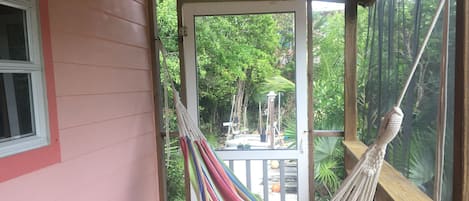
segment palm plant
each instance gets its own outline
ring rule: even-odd
[[[330,198],[339,187],[344,175],[343,153],[343,148],[340,144],[339,138],[331,137],[316,137],[314,143],[315,149],[314,153],[315,173],[315,181],[318,195],[323,198]]]
[[[296,121],[293,119],[291,118],[284,121],[283,126],[285,128],[284,133],[285,142],[288,144],[288,148],[292,148],[296,147],[297,143],[297,136]]]
[[[344,177],[344,165],[343,161],[344,151],[340,138],[334,137],[316,137],[314,141],[314,160],[315,168],[314,172],[315,178],[316,194],[317,200],[328,200],[338,188]],[[297,143],[296,136],[296,122],[292,119],[287,119],[284,124],[285,130],[284,135],[286,138],[286,142],[289,143],[289,147],[296,147]]]

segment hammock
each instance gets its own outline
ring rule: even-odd
[[[180,144],[184,157],[185,163],[185,167],[189,170],[191,183],[198,195],[197,199],[200,200],[231,200],[229,201],[248,200],[253,201],[258,200],[236,177],[232,171],[226,166],[224,162],[217,157],[213,150],[208,144],[205,138],[194,122],[190,117],[186,109],[179,99],[177,97],[176,104],[176,110],[180,135]],[[175,92],[175,96],[179,93]]]
[[[194,190],[197,194],[197,201],[216,201],[220,200],[235,201],[241,201],[243,200],[254,201],[260,200],[246,187],[239,181],[231,170],[226,166],[224,162],[217,157],[214,151],[208,144],[204,136],[195,122],[191,118],[187,110],[180,100],[179,94],[175,88],[174,83],[169,79],[173,93],[173,97],[176,109],[177,119],[180,136],[179,135],[180,144],[184,157],[185,167],[189,174],[191,183]],[[431,25],[412,67],[411,72],[396,105],[385,115],[381,122],[376,141],[372,144],[362,156],[351,172],[341,185],[331,201],[373,201],[379,176],[388,143],[392,141],[399,131],[404,115],[400,108],[401,103],[421,57],[430,37],[431,33],[444,6],[445,0],[441,0]],[[170,78],[167,67],[166,60],[166,52],[161,41],[157,38],[156,43],[158,50],[163,54],[163,68],[167,78]]]
[[[190,179],[191,185],[196,193],[198,201],[221,201],[225,200],[230,201],[256,201],[260,200],[246,187],[240,181],[226,164],[217,156],[196,124],[189,114],[186,108],[181,101],[178,91],[175,88],[174,83],[170,80],[173,96],[176,111],[180,145],[184,158],[185,169],[188,170]],[[157,46],[163,57],[164,70],[167,78],[171,77],[170,76],[167,69],[166,58],[166,52],[161,40],[156,40]]]

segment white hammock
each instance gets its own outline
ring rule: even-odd
[[[398,100],[396,106],[391,109],[384,117],[381,122],[376,141],[372,144],[371,144],[350,173],[341,185],[331,201],[372,201],[374,198],[380,172],[384,159],[388,143],[392,141],[399,131],[404,115],[400,108],[401,103],[417,67],[420,59],[423,53],[440,14],[444,6],[446,0],[441,0],[426,36],[415,60],[410,74]]]
[[[355,166],[351,173],[344,181],[334,196],[330,201],[369,201],[373,200],[378,180],[379,175],[384,159],[388,143],[396,136],[400,128],[404,115],[399,107],[395,107],[390,111],[389,111],[381,121],[378,136],[376,140],[361,157],[359,161]]]

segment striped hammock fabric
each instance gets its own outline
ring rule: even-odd
[[[213,149],[208,144],[204,136],[198,127],[190,117],[185,107],[178,98],[179,96],[178,92],[173,89],[176,112],[178,120],[178,124],[180,135],[180,144],[184,157],[185,167],[189,173],[192,186],[197,195],[197,201],[256,201],[260,199],[250,192],[251,191],[239,181],[234,174],[219,157],[218,158]]]
[[[235,175],[217,155],[207,142],[205,137],[200,130],[195,122],[190,116],[186,108],[181,101],[179,93],[176,89],[174,84],[171,79],[166,61],[166,57],[167,53],[161,40],[156,40],[156,46],[163,56],[163,69],[168,79],[165,84],[170,84],[173,94],[173,99],[176,111],[178,128],[179,128],[179,135],[181,149],[183,153],[185,169],[189,172],[191,186],[197,195],[196,197],[198,201],[260,201],[261,199],[257,197],[246,187],[239,181]]]

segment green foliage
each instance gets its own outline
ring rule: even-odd
[[[222,121],[228,119],[226,115],[230,113],[232,97],[240,88],[239,82],[244,83],[244,94],[248,97],[255,97],[257,91],[265,81],[280,73],[275,67],[277,59],[274,54],[278,48],[279,42],[278,32],[276,22],[273,16],[269,14],[262,14],[260,15],[237,15],[215,16],[200,16],[195,18],[197,63],[199,79],[198,86],[201,118],[201,122],[209,123],[213,125],[220,125]]]
[[[334,11],[332,12],[319,12],[314,14],[314,33],[313,31],[314,44],[313,53],[316,59],[314,65],[314,124],[315,130],[338,130],[343,129],[344,121],[344,23],[344,11]],[[344,177],[343,148],[338,138],[328,137],[315,137],[314,150],[316,196],[316,200],[329,200],[340,185]],[[360,9],[359,16],[359,24],[358,34],[361,35],[365,32],[361,28],[366,27],[366,21],[367,11]],[[365,51],[359,51],[358,62],[367,63],[363,56],[359,54]],[[358,46],[364,46],[359,43],[366,40],[358,38]]]
[[[170,154],[170,160],[166,161],[167,165],[166,172],[167,170],[167,182],[168,200],[177,201],[185,201],[184,180],[184,164],[182,155],[179,151],[179,146],[178,139],[172,139],[169,145],[169,152],[168,151],[168,145],[165,143],[165,150],[167,150],[164,154]]]
[[[220,144],[218,139],[219,135],[218,133],[208,132],[208,131],[212,130],[210,129],[211,125],[209,124],[205,123],[200,125],[200,129],[206,131],[203,133],[209,145],[211,145],[214,149],[218,148]]]
[[[286,110],[293,109],[289,104],[293,99],[295,86],[290,80],[294,80],[294,51],[292,54],[293,44],[293,14],[276,14],[217,16],[200,16],[195,19],[198,78],[200,126],[210,144],[214,147],[218,146],[222,130],[220,124],[228,118],[232,97],[237,91],[239,82],[245,82],[245,99],[261,100],[266,98],[263,92],[273,90],[277,92],[283,92],[283,104],[287,105]],[[170,75],[177,85],[180,85],[177,33],[176,0],[159,0],[157,9],[158,15],[159,35],[168,52],[167,61]],[[183,197],[183,168],[176,154],[171,154],[171,158],[168,162],[168,191],[170,195],[170,200],[178,200]],[[165,114],[165,118],[170,118],[170,129],[175,129],[175,115],[171,112]],[[172,143],[170,148],[171,152],[180,148],[176,144]],[[172,79],[162,74],[160,79]],[[294,112],[283,111],[287,113],[297,114]],[[258,104],[253,100],[250,104]]]
[[[288,118],[283,122],[284,124],[284,129],[285,127],[284,134],[285,142],[287,143],[289,148],[293,148],[296,147],[297,143],[297,133],[296,120],[293,118]]]
[[[179,73],[178,42],[177,44],[177,26],[176,5],[176,1],[172,0],[160,0],[157,4],[158,19],[157,19],[159,35],[168,52],[167,62],[171,78],[168,78],[161,70],[161,77],[162,83],[166,82],[166,79],[172,79],[176,84],[180,84]],[[184,178],[184,163],[182,155],[179,151],[179,146],[178,139],[171,139],[170,144],[169,145],[165,144],[165,155],[169,154],[170,158],[166,162],[167,184],[168,200],[175,201],[185,201]],[[169,128],[172,130],[176,130],[176,117],[173,108],[172,94],[169,92],[169,110],[164,114],[164,118],[169,120]],[[169,86],[166,86],[168,91],[170,90]],[[162,57],[159,58],[162,62]]]
[[[433,182],[435,166],[435,148],[436,138],[428,137],[429,136],[436,136],[435,130],[431,127],[427,127],[427,129],[423,131],[416,129],[416,133],[413,134],[411,142],[411,149],[410,153],[403,153],[410,155],[409,170],[409,174],[408,178],[415,184],[426,192],[432,193],[433,189]]]
[[[271,91],[280,92],[295,92],[295,83],[288,79],[280,75],[277,75],[265,80],[265,82],[261,84],[261,87],[259,91],[259,94],[267,94]]]
[[[169,70],[171,77],[176,84],[180,84],[179,67],[178,41],[176,5],[176,0],[159,0],[157,4],[157,10],[158,16],[157,20],[158,28],[158,34],[166,49],[168,53],[167,62]],[[163,83],[164,80],[169,78],[162,73],[161,79]]]
[[[168,52],[172,53],[174,52],[178,52],[177,29],[177,21],[176,4],[176,0],[159,0],[157,4],[157,14],[158,34],[162,41],[163,41]]]
[[[315,13],[314,30],[314,44],[313,53],[316,58],[314,66],[314,91],[315,125],[315,129],[343,129],[343,117],[344,111],[343,107],[344,79],[344,23],[344,15],[343,11],[335,11],[333,12],[323,12]]]
[[[344,176],[343,148],[340,144],[339,138],[329,137],[317,137],[315,139],[314,146],[315,180],[317,191],[319,198],[330,198],[338,188]]]
[[[338,139],[337,138],[329,137],[317,137],[315,141],[315,147],[314,158],[315,162],[319,162],[332,158],[334,158],[336,152],[335,148],[338,141]]]
[[[415,152],[411,153],[411,162],[410,173],[409,178],[416,184],[422,188],[426,189],[427,188],[426,184],[433,181],[432,180],[434,175],[434,164],[435,164],[433,156],[434,156],[434,152],[430,151],[424,151],[418,150]],[[431,185],[429,190],[434,187]]]
[[[315,169],[315,178],[322,186],[327,187],[326,189],[328,190],[329,195],[330,197],[333,193],[329,191],[330,189],[334,191],[340,186],[341,179],[337,176],[335,168],[336,169],[338,166],[338,161],[336,160],[328,160],[314,165],[318,167],[316,168]]]

